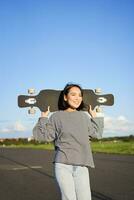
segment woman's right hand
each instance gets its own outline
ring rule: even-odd
[[[48,110],[44,112],[41,112],[41,117],[48,117],[48,116],[50,112],[50,106],[48,106]]]

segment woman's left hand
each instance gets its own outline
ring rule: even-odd
[[[88,113],[90,114],[92,118],[95,118],[97,114],[96,115],[96,110],[94,109],[93,111],[91,105],[89,105]]]

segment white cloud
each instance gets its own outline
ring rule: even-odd
[[[120,116],[113,118],[115,117],[106,116],[104,122],[105,122],[104,125],[104,136],[122,136],[127,135],[134,134],[134,122],[130,121],[124,116],[120,115],[122,116]]]
[[[25,125],[20,121],[17,121],[11,124],[6,124],[8,125],[3,124],[6,125],[4,127],[0,127],[0,133],[9,133],[20,132],[24,132],[29,130],[31,128]]]
[[[15,122],[14,126],[14,130],[18,132],[21,132],[26,131],[27,128],[19,121],[18,121],[16,122]]]
[[[116,117],[106,116],[104,118],[104,130],[103,137],[121,136],[130,135],[130,134],[134,134],[134,122],[131,121],[126,118],[125,116],[121,115]],[[18,120],[19,121],[12,122],[12,123],[8,121],[9,122],[0,123],[0,137],[2,137],[2,133],[4,138],[4,134],[7,137],[11,136],[15,134],[17,134],[19,138],[19,135],[25,134],[25,136],[28,134],[32,134],[32,129],[35,124],[35,122],[34,121],[30,122],[29,121],[25,122]]]

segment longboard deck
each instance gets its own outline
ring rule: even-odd
[[[37,107],[42,111],[46,111],[49,105],[52,112],[55,111],[59,110],[58,104],[61,93],[61,91],[59,90],[53,90],[47,89],[49,90],[41,90],[38,95],[34,96],[26,95],[19,95],[18,98],[18,106],[22,108],[27,107]],[[96,106],[104,105],[107,106],[112,106],[114,103],[114,96],[111,94],[99,95],[95,94],[93,90],[85,89],[83,91],[83,99],[85,106],[84,110],[87,110],[89,105],[89,103],[92,107],[93,110]]]

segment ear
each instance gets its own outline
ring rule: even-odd
[[[65,94],[64,97],[64,101],[67,101],[67,98]]]

